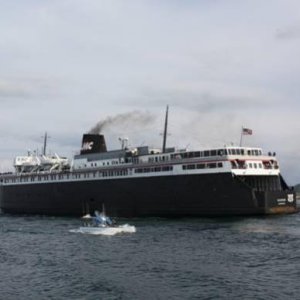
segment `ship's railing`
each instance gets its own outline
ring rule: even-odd
[[[61,172],[53,173],[55,172],[49,173],[39,174],[24,174],[12,175],[1,178],[1,182],[6,183],[25,183],[40,182],[63,181],[80,179],[97,178],[123,176],[127,176],[129,173],[129,171],[125,169],[119,170],[96,170],[72,172]]]
[[[232,169],[262,169],[266,170],[279,169],[279,167],[277,161],[273,160],[259,160],[255,161],[251,160],[251,161],[236,159],[232,159],[230,160]]]
[[[173,160],[183,159],[202,158],[208,158],[229,157],[227,158],[236,157],[251,158],[264,157],[268,158],[273,157],[272,158],[276,156],[276,154],[274,151],[273,153],[269,152],[268,155],[264,155],[261,149],[259,148],[234,147],[225,147],[227,148],[213,149],[209,150],[193,151],[180,151],[170,154],[170,159]]]
[[[104,169],[99,168],[95,169],[85,169],[69,172],[54,172],[36,173],[12,174],[8,176],[1,178],[2,183],[25,183],[40,182],[63,181],[85,179],[108,178],[121,177],[128,176],[133,174],[142,173],[148,173],[152,172],[154,173],[172,171],[174,167],[170,165],[168,166],[162,165],[159,167],[140,167],[140,165],[131,166],[129,167],[120,167],[122,166],[107,167]]]

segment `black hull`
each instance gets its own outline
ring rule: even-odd
[[[81,216],[86,213],[92,213],[96,209],[101,211],[103,203],[108,214],[113,217],[181,217],[243,215],[251,215],[296,212],[296,201],[278,206],[277,198],[287,198],[287,194],[292,194],[295,199],[294,193],[290,191],[256,192],[250,187],[239,180],[235,179],[230,173],[219,173],[217,174],[201,175],[165,176],[96,180],[31,184],[1,185],[0,202],[2,212],[16,214],[35,214],[59,216]]]

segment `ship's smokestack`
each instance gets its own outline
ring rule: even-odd
[[[80,154],[99,153],[107,152],[107,150],[104,135],[98,134],[84,134],[82,140],[82,145],[81,149]]]

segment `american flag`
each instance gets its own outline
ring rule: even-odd
[[[242,134],[245,135],[252,135],[252,129],[246,128],[242,128]]]

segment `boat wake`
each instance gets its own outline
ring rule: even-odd
[[[110,236],[121,233],[134,233],[137,231],[136,230],[135,226],[127,225],[129,224],[125,224],[123,225],[111,227],[95,227],[89,226],[81,227],[77,229],[73,229],[69,230],[69,232],[74,233],[78,233],[94,235],[108,235]]]

